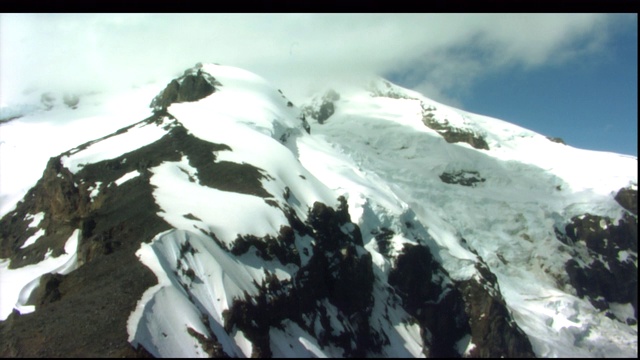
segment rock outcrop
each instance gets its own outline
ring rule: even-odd
[[[68,274],[45,274],[28,301],[37,311],[24,315],[13,314],[0,325],[3,340],[0,353],[5,356],[149,356],[143,347],[133,348],[127,340],[127,320],[144,291],[156,283],[153,273],[136,259],[135,252],[143,242],[149,242],[155,235],[171,228],[158,214],[159,208],[154,201],[149,169],[167,161],[178,161],[184,155],[198,172],[191,180],[203,186],[257,196],[276,207],[280,207],[262,185],[263,171],[250,165],[216,161],[216,151],[231,151],[227,145],[206,142],[190,134],[176,118],[158,113],[149,118],[97,140],[87,143],[51,159],[41,179],[14,211],[1,218],[0,256],[11,259],[10,267],[14,269],[37,263],[50,251],[56,256],[63,254],[65,242],[76,229],[80,229],[77,254],[78,269]],[[211,233],[212,240],[235,256],[241,256],[252,248],[266,261],[276,261],[301,267],[292,280],[281,280],[269,273],[258,287],[260,294],[235,300],[224,316],[224,327],[228,332],[239,330],[253,343],[253,356],[272,356],[269,339],[270,330],[290,321],[313,335],[320,345],[330,345],[342,350],[342,356],[366,356],[380,351],[389,337],[370,326],[374,301],[373,287],[376,281],[386,281],[375,276],[371,256],[365,249],[359,227],[351,221],[346,200],[339,197],[337,209],[317,201],[309,211],[306,221],[301,221],[290,207],[281,208],[289,221],[277,237],[239,236],[228,248]],[[395,263],[388,280],[402,300],[401,306],[420,326],[426,354],[433,356],[460,356],[456,343],[468,333],[476,348],[470,354],[484,355],[531,356],[526,338],[518,331],[495,287],[495,278],[485,270],[487,280],[453,283],[425,246],[407,246]],[[100,141],[132,131],[137,126],[157,126],[165,129],[166,135],[150,144],[115,158],[86,164],[74,174],[61,164],[61,158],[79,152]],[[215,336],[208,337],[192,329],[192,334],[209,354],[227,355]],[[37,213],[46,214],[39,226],[45,231],[34,244],[22,248],[35,229],[29,228],[31,216]],[[305,250],[307,259],[303,264],[294,244],[296,237],[314,238],[314,245]],[[119,185],[113,182],[133,170],[141,174]],[[186,280],[196,281],[194,271],[181,269]],[[383,243],[394,233],[384,230],[378,242]],[[338,333],[331,330],[336,320],[344,330]],[[335,308],[338,314],[327,313],[326,305]],[[483,318],[496,312],[490,323]],[[187,244],[181,251],[186,255],[190,250]],[[193,214],[185,214],[186,218],[197,219]],[[63,341],[74,337],[74,342]]]
[[[628,188],[621,188],[616,194],[615,199],[623,208],[627,210],[632,214],[636,216],[638,215],[637,209],[638,203],[637,188],[626,187]]]
[[[480,176],[479,172],[475,171],[467,170],[459,170],[461,171],[445,172],[439,175],[439,176],[442,181],[449,184],[458,184],[463,186],[474,187],[478,184],[484,182],[486,179]]]
[[[162,92],[152,100],[150,107],[157,111],[165,111],[171,104],[176,103],[197,101],[210,95],[216,91],[216,87],[222,85],[211,75],[201,70],[202,66],[198,64],[194,67],[186,70],[182,76],[176,79],[172,80]]]
[[[318,124],[322,124],[328,119],[335,113],[335,102],[340,99],[340,95],[334,90],[330,89],[318,100],[316,105],[308,107],[303,108],[303,114],[317,120]]]
[[[565,265],[571,284],[576,290],[578,296],[587,298],[597,308],[601,310],[610,310],[610,303],[626,304],[630,303],[634,310],[634,318],[622,319],[627,322],[637,322],[637,287],[638,283],[637,262],[637,245],[638,241],[637,226],[637,217],[626,213],[616,224],[611,218],[587,214],[572,218],[563,231],[556,231],[559,240],[571,247],[573,256]]]
[[[437,119],[434,114],[435,107],[425,107],[423,103],[422,107],[423,109],[422,120],[424,125],[436,131],[449,143],[465,142],[477,149],[485,150],[489,150],[489,147],[484,137],[472,130],[456,127],[450,124],[447,119]]]
[[[403,299],[403,305],[408,312],[416,318],[422,329],[423,340],[428,346],[425,350],[425,355],[432,357],[457,357],[461,355],[458,344],[468,336],[467,344],[475,344],[469,350],[468,355],[474,357],[535,357],[529,339],[515,323],[511,316],[501,295],[495,275],[481,262],[476,265],[479,276],[463,281],[452,281],[446,271],[435,260],[426,246],[405,245],[402,254],[396,259],[396,264],[389,274],[389,283]]]
[[[260,184],[260,171],[250,165],[215,161],[213,151],[228,149],[225,145],[207,143],[189,134],[174,118],[164,137],[149,145],[115,158],[87,165],[74,174],[61,165],[61,157],[79,151],[100,140],[88,143],[51,159],[41,179],[18,206],[0,220],[0,257],[11,259],[9,268],[15,269],[40,262],[48,251],[55,257],[64,253],[65,243],[76,229],[80,229],[77,253],[79,269],[66,275],[53,275],[43,276],[37,291],[33,293],[29,302],[36,306],[36,312],[24,315],[13,314],[0,325],[4,348],[0,347],[0,354],[7,356],[135,356],[141,354],[128,343],[126,326],[127,320],[144,291],[156,283],[155,275],[135,257],[135,252],[142,242],[148,242],[157,234],[171,228],[158,214],[159,208],[152,195],[149,168],[169,160],[179,161],[181,154],[188,154],[199,175],[198,180],[202,185],[260,196],[268,195]],[[21,248],[34,231],[29,229],[29,214],[46,213],[40,227],[45,231],[34,244]],[[155,115],[143,121],[122,129],[104,139],[124,133],[136,125],[160,126],[165,115]],[[136,169],[142,174],[120,185],[113,184],[115,180]],[[37,329],[40,335],[34,340],[27,329]],[[91,193],[94,188],[99,192],[92,198]]]
[[[195,102],[226,88],[206,70],[225,80],[225,69],[197,65],[169,83],[152,101],[153,116],[50,158],[39,180],[14,209],[0,219],[0,275],[9,277],[37,268],[49,260],[70,257],[69,268],[44,269],[18,288],[13,313],[0,323],[0,357],[155,357],[175,354],[216,357],[264,357],[296,355],[350,357],[424,356],[429,357],[532,357],[544,350],[549,334],[569,334],[557,345],[583,341],[592,323],[579,331],[529,316],[520,305],[527,301],[552,309],[554,304],[534,288],[543,285],[591,312],[597,321],[631,329],[637,322],[637,186],[600,196],[619,218],[589,213],[567,219],[553,206],[572,189],[562,189],[555,177],[549,180],[549,171],[525,166],[526,175],[542,173],[540,177],[504,193],[491,183],[511,184],[511,162],[496,176],[482,159],[492,157],[487,140],[496,145],[499,138],[468,116],[430,106],[384,81],[357,99],[382,108],[391,101],[405,104],[419,126],[415,135],[405,123],[382,127],[381,144],[388,131],[403,130],[385,150],[385,167],[371,167],[368,137],[362,154],[331,148],[336,144],[303,138],[312,118],[330,132],[351,109],[336,113],[337,106],[347,106],[352,98],[329,90],[298,113],[284,95],[258,93],[266,111],[250,111],[266,123],[227,119],[200,127],[200,111],[216,111],[212,103],[186,104],[170,108],[174,103]],[[543,277],[524,300],[515,284],[520,270]],[[338,174],[309,171],[326,155]],[[413,156],[422,150],[430,157],[441,151],[442,163],[429,163]],[[419,164],[429,172],[400,174],[405,164]],[[557,256],[545,257],[539,243],[559,249]],[[527,200],[509,198],[521,189],[532,189]],[[546,204],[533,198],[539,195],[551,198]],[[406,184],[420,190],[404,194]],[[42,104],[53,104],[55,98],[46,96]],[[67,98],[67,106],[78,106],[73,98]],[[462,210],[472,204],[471,217]],[[591,344],[579,349],[591,352]]]

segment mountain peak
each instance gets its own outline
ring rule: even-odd
[[[199,63],[192,68],[187,69],[182,76],[176,79],[172,80],[162,92],[152,100],[150,107],[156,111],[166,111],[167,107],[174,103],[197,101],[210,95],[216,91],[216,87],[221,85],[212,75],[203,70],[203,65]]]
[[[0,223],[0,352],[4,356],[306,357],[432,357],[637,356],[637,159],[573,148],[512,124],[452,108],[379,78],[360,85],[334,86],[298,106],[260,76],[235,67],[199,63],[168,83],[129,96],[130,106],[118,106],[118,117],[100,107],[101,118],[83,108],[64,110],[65,122],[53,112],[35,113],[0,125],[0,157],[12,148],[12,158],[2,157],[3,170],[22,177],[24,190],[0,188],[3,213]],[[35,123],[59,135],[57,147],[38,146]],[[22,170],[20,158],[40,167],[36,175]]]

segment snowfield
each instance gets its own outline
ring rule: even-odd
[[[560,289],[557,281],[571,255],[559,250],[554,226],[562,226],[575,216],[587,213],[619,220],[625,212],[613,198],[620,188],[637,185],[637,159],[629,156],[580,149],[550,141],[546,137],[501,120],[469,113],[432,101],[418,93],[376,80],[371,85],[402,97],[375,96],[369,88],[334,89],[341,97],[334,102],[335,112],[322,124],[307,118],[312,127],[309,135],[302,126],[300,108],[287,105],[287,99],[261,77],[233,67],[207,64],[202,68],[222,84],[219,90],[200,101],[171,104],[167,111],[195,137],[231,148],[215,152],[216,161],[252,165],[267,175],[260,182],[276,205],[268,204],[263,197],[215,189],[198,183],[198,170],[190,164],[188,156],[150,168],[154,200],[160,209],[157,214],[172,227],[138,249],[135,256],[158,278],[158,284],[146,290],[126,324],[130,344],[141,345],[156,357],[208,357],[205,347],[191,332],[217,339],[228,356],[251,357],[252,345],[240,329],[225,330],[224,311],[230,309],[234,300],[257,294],[268,273],[283,281],[291,280],[301,267],[257,257],[255,248],[239,256],[227,251],[239,235],[276,236],[289,221],[282,210],[288,205],[303,222],[316,201],[335,207],[339,195],[347,199],[351,220],[361,228],[365,251],[371,254],[375,279],[371,328],[385,332],[390,339],[379,356],[422,357],[423,342],[418,325],[407,322],[408,314],[400,307],[386,307],[393,300],[384,283],[404,244],[425,244],[454,281],[479,276],[475,264],[482,259],[498,279],[499,288],[516,323],[527,334],[538,357],[637,357],[637,326],[624,323],[634,312],[630,304],[612,304],[612,311],[620,320],[609,318],[568,285]],[[10,212],[40,177],[49,158],[91,140],[96,140],[152,115],[148,103],[162,87],[155,84],[121,96],[94,98],[95,103],[81,103],[78,109],[55,108],[48,112],[36,111],[0,126],[0,217]],[[0,320],[5,320],[14,309],[24,314],[36,310],[25,302],[43,274],[73,272],[80,229],[65,244],[66,254],[18,269],[8,269],[9,259],[0,259]],[[162,138],[167,132],[163,125],[141,124],[62,158],[62,165],[75,174],[86,164],[117,157]],[[288,319],[268,332],[273,357],[342,357],[343,349],[332,344],[321,346],[311,332]],[[483,137],[490,149],[478,149],[465,142],[450,143],[422,121],[426,108],[435,120]],[[373,232],[381,228],[391,229],[389,256],[383,256]],[[296,236],[295,246],[304,267],[310,255],[304,253],[314,240],[309,236]],[[441,175],[460,173],[460,179],[478,180],[471,186],[443,182]],[[332,304],[325,302],[336,335],[344,326]],[[459,352],[467,354],[475,346],[467,335],[458,341]],[[114,181],[120,187],[143,175],[135,170]],[[31,214],[31,227],[37,228],[45,214]],[[36,243],[45,230],[39,230],[22,247]],[[620,261],[637,255],[621,251]],[[211,241],[207,234],[214,233],[222,245]],[[100,183],[91,188],[96,196]]]
[[[97,139],[112,133],[121,128],[141,120],[151,115],[151,110],[148,106],[150,100],[164,87],[165,81],[154,84],[150,84],[124,93],[107,93],[89,94],[81,98],[77,110],[61,105],[53,107],[50,111],[46,111],[34,104],[29,107],[30,111],[21,112],[24,116],[0,125],[0,216],[5,216],[38,180],[49,158],[87,142]]]

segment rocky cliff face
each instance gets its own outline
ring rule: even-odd
[[[188,134],[178,121],[168,116],[156,115],[133,126],[163,126],[168,133],[156,142],[116,158],[86,165],[75,175],[61,164],[61,157],[82,150],[87,144],[51,159],[40,181],[14,211],[2,218],[2,255],[11,260],[9,268],[17,269],[39,263],[48,250],[55,256],[63,252],[65,242],[75,229],[81,229],[77,249],[78,269],[66,275],[45,273],[27,303],[36,307],[36,312],[22,315],[15,311],[0,326],[3,337],[1,352],[5,356],[150,356],[144,346],[133,348],[126,338],[126,322],[145,289],[158,283],[152,272],[138,261],[134,253],[143,242],[150,242],[154,235],[169,229],[170,225],[156,215],[159,209],[153,200],[149,169],[165,161],[177,160],[180,154],[188,154],[192,165],[198,169],[198,182],[207,186],[269,198],[269,194],[259,185],[260,169],[215,161],[212,151],[229,149],[225,145],[205,143]],[[241,330],[253,345],[251,356],[272,357],[268,330],[289,320],[314,335],[320,345],[334,345],[345,356],[359,357],[379,352],[389,337],[384,330],[377,331],[369,325],[374,302],[373,289],[375,278],[370,254],[364,248],[359,227],[351,222],[346,199],[340,198],[336,209],[318,202],[311,208],[306,221],[300,220],[291,209],[286,209],[290,227],[281,228],[279,238],[238,237],[227,251],[237,257],[254,248],[265,261],[277,260],[283,263],[293,263],[300,267],[293,279],[284,282],[269,274],[258,287],[258,295],[235,299],[230,309],[224,312],[224,329],[229,332]],[[425,246],[406,246],[388,275],[388,285],[396,304],[386,307],[404,309],[419,326],[425,344],[422,353],[431,356],[460,356],[455,343],[470,333],[475,347],[470,354],[478,356],[533,356],[529,341],[513,322],[496,287],[495,277],[484,267],[484,277],[453,283]],[[45,232],[33,245],[21,248],[34,231],[25,219],[39,211],[47,214],[39,226]],[[216,338],[192,331],[192,335],[204,344],[210,356],[227,356]],[[305,264],[301,267],[301,256],[292,245],[297,237],[309,235],[316,243],[308,249]],[[120,185],[113,182],[131,171],[139,171],[141,175]],[[336,319],[345,331],[335,334]],[[338,313],[327,314],[327,303]],[[186,277],[195,277],[194,272],[186,270]],[[184,253],[194,250],[184,244]],[[90,196],[94,188],[99,195]],[[71,336],[77,341],[64,341]],[[132,127],[120,130],[121,135]]]
[[[634,325],[637,321],[637,288],[638,284],[637,261],[637,190],[629,188],[624,188],[617,192],[615,199],[629,212],[616,222],[609,218],[590,214],[586,214],[572,218],[570,223],[566,225],[564,232],[558,231],[558,238],[565,244],[569,246],[574,257],[564,264],[571,284],[576,290],[578,296],[587,298],[597,308],[603,311],[609,311],[610,303],[631,304],[633,308],[633,317],[628,317],[620,320]],[[606,312],[610,317],[615,318],[614,313]]]
[[[202,65],[198,64],[193,68],[187,69],[182,76],[171,81],[161,93],[153,99],[150,106],[156,111],[166,110],[168,106],[174,103],[197,101],[210,95],[216,91],[216,86],[222,85],[211,75],[202,71]]]
[[[213,142],[187,115],[185,103],[198,102],[203,108],[228,86],[223,77],[214,76],[198,65],[170,83],[152,102],[152,116],[51,158],[41,178],[13,210],[0,219],[0,258],[6,259],[2,279],[32,272],[31,277],[16,292],[15,309],[0,325],[0,355],[10,357],[104,356],[123,357],[198,356],[220,357],[321,356],[368,357],[390,356],[467,357],[535,357],[533,343],[515,318],[494,270],[496,266],[461,236],[455,259],[432,237],[429,226],[407,208],[398,216],[374,202],[352,203],[344,196],[338,196],[307,171],[284,143],[295,143],[296,156],[305,155],[305,144],[262,129],[237,128],[242,137]],[[570,254],[557,287],[568,287],[614,319],[620,314],[612,309],[621,304],[632,303],[634,316],[616,320],[632,325],[637,317],[637,189],[620,189],[615,198],[626,213],[620,220],[587,214],[556,225],[557,244]],[[450,128],[423,113],[417,118],[451,143],[462,141],[483,152],[490,148],[478,132]],[[437,170],[434,174],[453,191],[477,190],[492,182],[473,170],[453,172]],[[318,104],[301,111],[322,124],[335,113],[340,96],[329,91]],[[390,87],[373,95],[418,101]],[[278,111],[270,109],[269,116],[285,118],[293,106],[284,99]],[[464,268],[468,276],[455,275],[443,256]],[[224,117],[215,113],[205,114],[213,130]],[[309,126],[299,113],[290,122],[308,131]],[[255,161],[266,148],[277,158],[261,162]],[[68,257],[64,266],[44,268],[44,264]],[[461,139],[447,137],[464,132]],[[122,145],[144,140],[134,147]],[[117,144],[126,150],[112,152]],[[164,201],[171,194],[174,203]],[[505,267],[509,262],[499,255]]]
[[[316,120],[320,124],[322,124],[330,118],[335,112],[335,102],[340,99],[340,95],[334,90],[330,89],[319,99],[316,99],[313,105],[307,106],[303,108],[303,113],[307,116],[311,118]]]

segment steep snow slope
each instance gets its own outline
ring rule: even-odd
[[[583,288],[580,277],[607,274],[602,266],[616,274],[636,272],[622,284],[637,287],[637,212],[622,207],[618,190],[627,187],[637,194],[637,159],[571,148],[506,122],[456,110],[378,79],[366,88],[335,89],[298,108],[259,76],[231,67],[200,63],[164,88],[137,92],[85,111],[61,109],[31,115],[0,125],[2,180],[15,179],[10,187],[1,188],[0,297],[0,355],[139,355],[145,351],[155,356],[397,356],[637,356],[637,299],[619,289]],[[24,151],[35,147],[34,123],[46,124],[53,134],[66,134],[39,151]],[[5,177],[5,170],[18,175],[22,160],[37,166],[19,178]],[[33,338],[18,330],[35,328],[45,335]],[[80,346],[72,347],[61,340],[72,335]],[[70,327],[65,316],[89,325]],[[628,233],[635,223],[635,244]],[[110,271],[121,276],[96,276]],[[141,109],[159,92],[148,109]]]
[[[126,329],[109,328],[93,310],[86,314],[87,303],[78,309],[102,333],[129,332],[127,340],[156,356],[183,356],[279,354],[280,340],[272,346],[261,338],[265,335],[282,338],[280,330],[297,334],[288,341],[300,357],[315,354],[365,354],[371,340],[382,341],[368,328],[371,296],[371,261],[359,240],[357,227],[350,222],[343,202],[299,164],[296,156],[295,137],[306,134],[308,127],[284,97],[255,76],[239,69],[208,66],[205,71],[215,73],[221,91],[199,101],[161,107],[151,117],[51,158],[41,179],[3,220],[3,290],[10,287],[21,294],[17,302],[13,295],[2,298],[3,330],[3,353],[14,355],[39,349],[32,342],[25,346],[13,328],[45,319],[46,337],[59,338],[69,327],[57,328],[71,292],[82,292],[92,280],[91,269],[104,267],[106,262],[118,260],[120,265],[142,275],[141,269],[119,259],[131,248],[157,278],[157,285],[141,280],[148,288],[137,302],[108,316],[126,320]],[[50,252],[76,254],[83,271],[71,273],[69,277],[42,275],[52,270],[45,266]],[[408,336],[419,345],[386,353],[418,356],[422,350],[419,328],[398,324],[398,333],[387,319],[384,329],[396,340]],[[81,229],[75,249],[60,247],[62,234],[73,232],[76,236]],[[45,354],[58,354],[66,345],[48,341],[40,345]],[[26,315],[24,303],[40,308],[59,309],[54,316],[38,311]],[[82,344],[98,336],[94,330],[86,330],[76,334]],[[14,274],[29,266],[40,270],[27,280]],[[406,322],[407,313],[395,306],[392,321]],[[95,301],[106,304],[113,293],[105,287]],[[73,353],[100,353],[98,348],[76,348]],[[118,344],[115,355],[132,353]],[[260,316],[247,317],[246,312],[259,312]],[[45,218],[32,227],[35,216]],[[25,315],[10,314],[14,308]]]
[[[149,99],[156,95],[165,84],[165,80],[157,84],[150,84],[131,90],[126,93],[104,93],[88,94],[81,96],[75,110],[56,102],[49,110],[45,110],[42,105],[32,100],[23,106],[24,110],[14,113],[18,118],[5,123],[0,123],[0,216],[5,216],[40,178],[49,158],[85,142],[99,138],[150,115],[151,111],[148,106]],[[1,111],[10,111],[12,106],[3,106]]]
[[[629,156],[577,149],[550,140],[544,136],[502,121],[457,110],[430,100],[416,93],[377,79],[366,89],[331,90],[333,115],[312,127],[313,134],[321,135],[349,158],[336,165],[335,158],[324,157],[324,162],[315,155],[314,145],[308,145],[309,152],[301,151],[301,160],[318,178],[348,197],[352,216],[364,231],[368,220],[358,213],[363,203],[381,205],[390,216],[401,217],[405,208],[413,210],[443,252],[453,256],[443,256],[443,265],[455,279],[472,275],[462,269],[460,260],[475,258],[469,251],[473,248],[496,275],[503,295],[515,319],[530,338],[538,356],[637,356],[637,325],[628,326],[608,317],[589,302],[579,298],[568,282],[564,264],[574,255],[561,246],[554,232],[573,218],[587,213],[610,218],[614,224],[627,212],[613,199],[620,188],[637,186],[637,159]],[[430,121],[447,125],[445,132],[465,131],[481,136],[489,149],[478,149],[466,142],[448,144],[446,138],[428,126]],[[446,172],[479,179],[470,186],[448,183],[442,177]],[[326,95],[312,100],[306,114],[328,103]],[[341,174],[347,170],[360,176],[336,178],[335,168]],[[637,252],[633,252],[633,263],[637,270]],[[389,199],[395,197],[397,206],[389,206]],[[369,236],[369,246],[373,247],[373,237]]]

